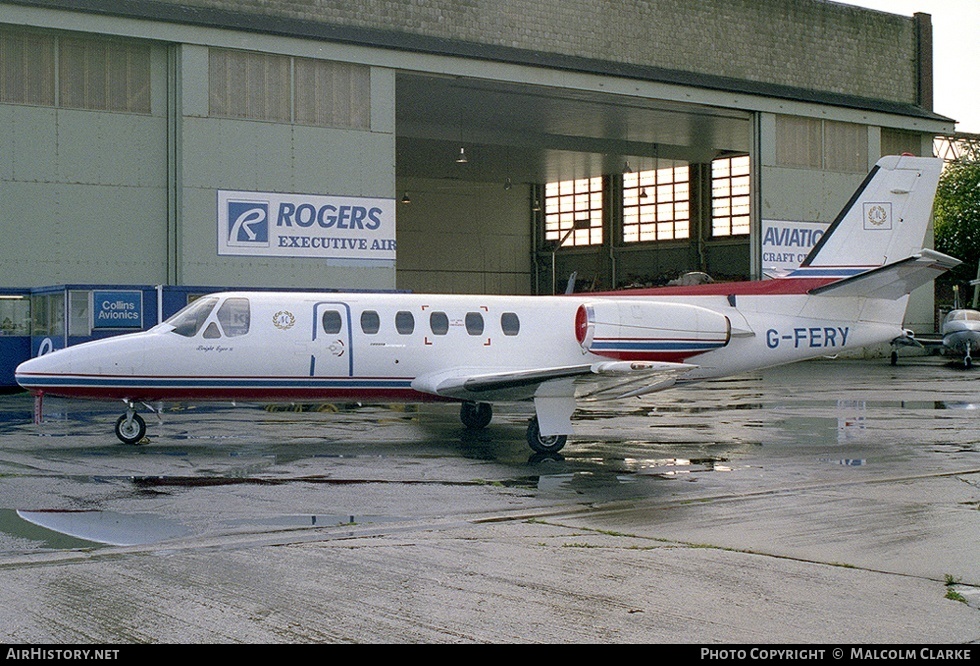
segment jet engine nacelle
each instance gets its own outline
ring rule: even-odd
[[[694,305],[664,302],[608,300],[582,304],[576,312],[575,325],[576,339],[585,351],[619,360],[644,360],[677,361],[727,345],[731,337],[731,323],[725,315]]]

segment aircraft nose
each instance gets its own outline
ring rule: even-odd
[[[69,373],[71,369],[71,358],[72,354],[70,349],[63,349],[24,361],[15,368],[15,380],[23,388],[30,390],[39,390],[53,376]]]

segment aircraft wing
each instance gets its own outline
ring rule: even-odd
[[[843,296],[862,296],[895,300],[909,293],[916,288],[928,283],[943,273],[959,265],[961,261],[938,252],[923,248],[916,254],[902,260],[811,290],[812,295]]]
[[[521,400],[540,396],[539,388],[546,384],[552,387],[551,394],[560,393],[581,400],[613,400],[639,396],[668,388],[679,378],[698,367],[690,364],[640,361],[604,361],[598,363],[524,370],[503,369],[490,372],[485,368],[461,368],[446,370],[417,378],[411,383],[415,390],[455,399],[477,401]]]

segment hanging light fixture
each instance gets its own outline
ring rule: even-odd
[[[406,191],[401,199],[401,203],[406,204],[410,204],[411,200],[407,191]]]
[[[465,152],[465,148],[461,147],[458,155],[455,161],[458,164],[464,164],[468,162]]]
[[[633,171],[628,161],[626,161],[624,166],[623,173],[625,174],[629,174],[633,172]]]
[[[507,177],[504,184],[504,189],[509,191],[512,187],[512,182],[510,177]]]

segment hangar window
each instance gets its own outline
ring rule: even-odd
[[[370,70],[368,66],[255,52],[213,48],[209,52],[209,93],[210,115],[216,117],[238,118],[318,126],[370,129]]]
[[[690,231],[690,196],[689,169],[686,165],[623,174],[623,241],[629,243],[634,242],[688,239]]]
[[[520,330],[520,321],[518,316],[516,313],[506,312],[501,315],[501,320],[500,320],[502,332],[508,336],[517,336]]]
[[[881,133],[881,155],[899,155],[906,153],[913,155],[921,156],[922,148],[922,135],[918,133],[894,129],[882,128]]]
[[[209,91],[210,113],[213,116],[287,122],[291,121],[290,98],[290,57],[253,52],[218,49],[209,49]]]
[[[295,119],[296,123],[325,127],[346,127],[360,129],[370,129],[370,71],[367,66],[338,62],[296,58],[294,67],[295,105]]]
[[[361,313],[360,320],[361,329],[366,334],[377,334],[380,328],[380,319],[379,314],[375,311],[365,311]]]
[[[712,237],[723,237],[750,234],[750,205],[751,193],[750,160],[748,155],[716,158],[712,163]]]
[[[544,210],[545,214],[544,227],[546,241],[560,242],[564,247],[577,246],[600,245],[603,241],[603,178],[598,178],[582,179],[548,183],[545,187]]]
[[[783,115],[776,115],[776,161],[779,166],[826,170],[831,171],[865,173],[868,168],[868,134],[866,125],[811,118]]]
[[[130,41],[39,33],[28,31],[4,29],[0,31],[0,102],[119,112],[150,113],[150,70],[151,50],[148,44]]]
[[[824,170],[863,173],[868,172],[868,136],[867,127],[863,125],[825,120],[823,124],[824,132]]]
[[[405,335],[409,335],[414,332],[415,322],[413,314],[407,311],[400,311],[396,313],[395,320],[396,331],[400,334]]]
[[[150,49],[148,45],[134,43],[65,37],[60,39],[59,58],[59,79],[60,107],[140,113],[150,113]]]
[[[3,29],[0,34],[0,102],[5,103],[42,105],[53,106],[55,102],[55,56],[56,40],[53,35]]]
[[[815,169],[822,169],[822,121],[818,119],[780,115],[776,119],[776,163],[781,166]]]
[[[325,334],[332,335],[338,334],[342,328],[342,318],[340,312],[333,310],[328,310],[323,313],[322,318],[322,327]]]
[[[438,335],[446,335],[449,328],[449,323],[448,316],[443,312],[432,312],[430,316],[430,328],[433,334]]]

